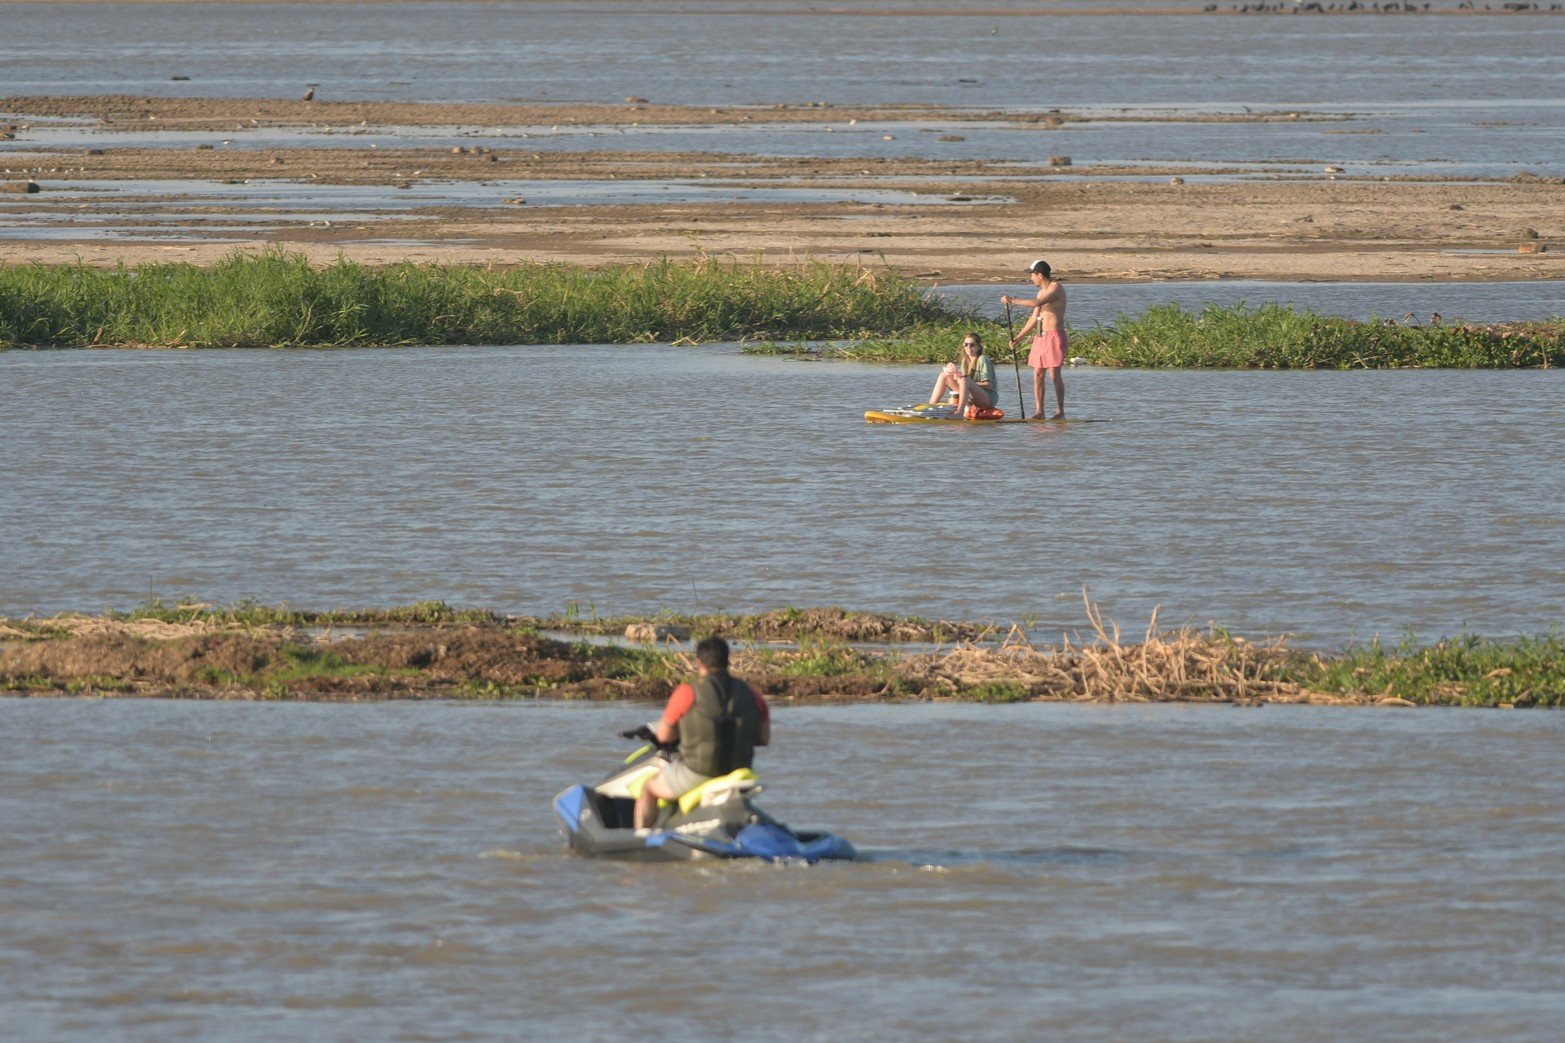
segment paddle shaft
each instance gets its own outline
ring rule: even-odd
[[[1025,416],[1025,405],[1018,359],[1019,349],[1013,342],[1012,347],[1012,360],[1016,375],[1020,416]],[[1007,327],[1010,338],[1014,343],[1015,335],[1010,302],[1005,301],[1005,311]]]

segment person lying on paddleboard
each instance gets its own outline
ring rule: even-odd
[[[996,397],[995,369],[992,362],[984,352],[982,341],[975,332],[964,337],[960,367],[955,363],[947,363],[943,368],[932,390],[928,403],[937,405],[947,394],[954,395],[957,415],[964,416],[969,405],[981,410],[994,408]]]
[[[1051,377],[1054,385],[1057,409],[1054,419],[1063,419],[1065,415],[1065,391],[1062,369],[1067,343],[1065,325],[1066,294],[1062,285],[1051,277],[1051,267],[1044,259],[1034,260],[1028,269],[1029,278],[1039,291],[1035,299],[1017,298],[1002,294],[1002,305],[1026,305],[1034,308],[1031,317],[1011,342],[1013,350],[1032,329],[1035,333],[1027,363],[1033,370],[1033,386],[1035,398],[1035,412],[1029,419],[1044,419],[1046,385]]]
[[[729,646],[721,636],[704,638],[696,647],[698,677],[682,684],[673,692],[660,719],[648,725],[660,744],[672,743],[677,735],[679,749],[663,772],[645,782],[634,806],[634,825],[637,830],[648,829],[656,817],[658,799],[673,801],[706,781],[752,765],[755,747],[770,745],[769,709],[763,697],[749,684],[729,675]]]

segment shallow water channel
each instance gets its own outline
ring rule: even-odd
[[[741,356],[734,347],[630,346],[163,352],[69,351],[0,353],[0,613],[129,607],[151,595],[225,601],[248,597],[306,607],[386,606],[428,599],[514,612],[760,609],[821,603],[949,618],[1027,620],[1046,641],[1082,624],[1082,587],[1132,633],[1161,605],[1165,622],[1217,622],[1246,633],[1290,632],[1317,646],[1411,629],[1425,641],[1468,628],[1494,636],[1545,630],[1565,619],[1565,485],[1558,450],[1559,372],[1151,372],[1074,369],[1067,374],[1071,414],[1100,423],[951,429],[866,426],[862,410],[926,397],[934,367],[892,367]],[[1003,408],[1016,410],[1015,375],[1002,365]]]
[[[1563,1018],[1565,829],[1553,783],[1565,716],[1530,712],[1064,705],[777,709],[777,746],[765,752],[763,806],[799,827],[827,827],[854,839],[870,860],[833,866],[632,866],[583,860],[565,853],[549,805],[556,791],[603,774],[622,750],[612,732],[637,720],[641,708],[544,705],[275,705],[0,700],[0,1011],[10,1039],[742,1039],[1555,1040]]]
[[[544,4],[400,3],[366,11],[353,3],[190,3],[176,20],[136,3],[10,4],[0,50],[10,95],[140,94],[209,97],[297,97],[309,82],[323,99],[611,102],[638,95],[655,103],[709,106],[792,104],[922,104],[947,109],[1032,113],[1058,107],[1096,117],[1186,112],[1308,111],[1335,117],[1328,123],[1158,125],[1093,122],[1042,132],[965,128],[952,143],[902,127],[884,142],[881,128],[643,128],[628,136],[636,148],[676,147],[776,154],[1013,158],[1041,161],[1053,151],[1072,155],[1076,163],[1241,163],[1276,170],[1344,163],[1354,175],[1510,176],[1522,171],[1557,176],[1565,165],[1565,64],[1565,16],[1452,16],[1458,0],[1437,0],[1439,14],[1411,16],[1201,16],[1199,0],[996,5],[992,0],[927,0],[806,7],[759,0],[668,5],[562,2]],[[581,150],[603,146],[581,127],[559,143]],[[617,31],[602,32],[607,10]]]

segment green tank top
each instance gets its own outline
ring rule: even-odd
[[[968,376],[974,383],[983,384],[991,399],[991,405],[997,405],[998,394],[994,366],[988,355],[984,354],[977,357],[972,371]]]

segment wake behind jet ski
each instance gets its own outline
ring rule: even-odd
[[[651,828],[635,830],[633,819],[635,800],[645,782],[668,767],[676,744],[658,745],[648,726],[621,734],[650,740],[596,786],[574,785],[556,797],[554,803],[572,849],[586,856],[649,861],[757,858],[768,862],[806,862],[853,859],[857,853],[850,842],[831,833],[794,831],[753,804],[753,799],[762,789],[752,769],[740,768],[699,785],[660,811]]]

